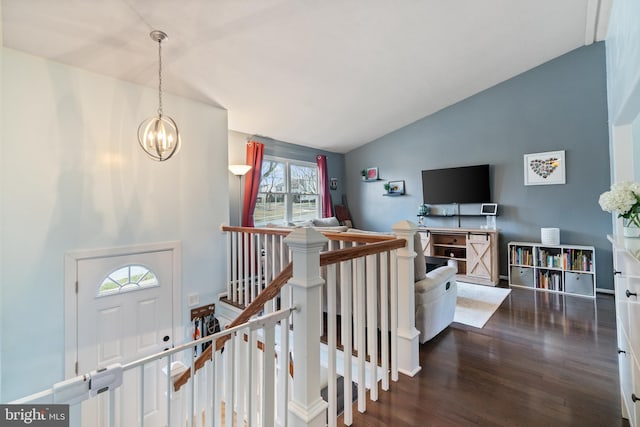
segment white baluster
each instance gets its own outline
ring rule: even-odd
[[[235,354],[234,350],[236,338],[235,332],[227,343],[226,342],[224,356],[225,354],[225,427],[233,427],[234,399],[235,389],[234,391],[235,373],[236,368],[235,365]]]
[[[238,262],[238,232],[232,232],[232,261],[231,265],[232,273],[232,279],[231,284],[232,292],[229,298],[232,302],[237,303],[238,301],[238,291],[237,293],[238,285],[238,269],[239,271]]]
[[[257,254],[257,239],[258,235],[251,233],[250,236],[250,246],[251,250],[250,269],[251,271],[249,284],[250,288],[250,299],[249,303],[253,302],[256,297],[256,279],[257,275],[256,271],[257,263],[256,259],[259,259],[259,254]]]
[[[357,343],[358,356],[357,360],[358,374],[358,411],[362,413],[366,411],[366,351],[365,310],[364,306],[365,302],[365,257],[360,257],[355,261],[356,279],[356,299],[357,315],[356,319]]]
[[[262,353],[262,375],[261,400],[262,404],[261,413],[261,427],[269,426],[274,424],[275,416],[275,403],[274,398],[275,386],[274,382],[275,374],[275,334],[274,325],[268,325],[264,331],[264,350]]]
[[[278,363],[279,364],[277,384],[278,393],[277,394],[278,401],[277,420],[280,427],[287,427],[288,412],[287,409],[289,397],[289,318],[281,320],[280,329],[280,347]]]
[[[367,332],[368,336],[367,343],[369,357],[370,393],[370,400],[374,401],[378,400],[377,368],[378,358],[378,345],[377,292],[378,281],[377,260],[377,254],[366,256],[366,286],[367,312]]]
[[[387,391],[389,390],[389,305],[390,305],[388,288],[389,284],[388,276],[389,272],[389,252],[382,252],[380,255],[380,272],[379,279],[380,287],[381,315],[380,324],[381,336],[382,382],[381,386],[382,390]]]
[[[327,332],[328,354],[328,404],[328,423],[329,427],[336,427],[337,419],[336,366],[336,337],[337,333],[336,322],[336,308],[337,304],[336,291],[336,264],[327,265],[327,282],[326,286],[327,290]]]
[[[391,347],[391,378],[394,382],[398,381],[398,330],[398,289],[397,272],[398,268],[397,263],[397,250],[393,250],[391,253],[390,268],[390,300],[391,304],[390,309],[390,325]]]
[[[232,255],[233,251],[232,238],[233,233],[228,231],[226,236],[227,246],[227,255],[226,253],[227,261],[227,296],[229,300],[232,300],[232,270],[233,272]]]
[[[242,303],[245,308],[250,302],[250,291],[249,287],[250,277],[249,261],[250,257],[249,250],[249,237],[250,233],[243,233],[244,238],[244,242],[242,250],[243,262],[244,266],[242,275],[243,299]]]
[[[352,403],[353,399],[352,392],[352,323],[352,265],[352,261],[341,262],[340,270],[341,280],[341,341],[343,346],[344,362],[344,371],[343,375],[344,379],[344,414],[343,418],[345,425],[352,425]],[[345,248],[345,243],[341,241],[341,248]]]

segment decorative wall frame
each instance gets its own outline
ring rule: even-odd
[[[565,150],[538,153],[524,154],[524,185],[541,185],[562,184],[566,183]]]
[[[405,181],[403,180],[399,180],[397,181],[389,181],[389,185],[388,194],[391,195],[401,195],[405,194]]]
[[[367,181],[371,181],[378,180],[379,176],[378,167],[370,167],[365,169],[365,174],[362,178]]]

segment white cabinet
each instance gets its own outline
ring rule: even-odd
[[[629,419],[630,426],[639,426],[640,412],[640,395],[640,301],[638,297],[640,293],[640,239],[626,239],[613,236],[607,236],[613,245],[614,265],[614,284],[615,290],[618,354],[622,416]]]
[[[591,246],[561,245],[543,245],[539,243],[523,242],[510,242],[508,246],[509,258],[509,285],[517,286],[552,292],[591,297],[595,297],[596,278],[595,273],[595,249]]]

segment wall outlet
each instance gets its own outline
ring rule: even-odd
[[[192,307],[199,304],[199,294],[189,294],[188,297],[188,306],[191,307]]]

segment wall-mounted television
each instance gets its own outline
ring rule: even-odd
[[[478,165],[426,170],[422,170],[423,202],[426,204],[471,203],[486,203],[491,201],[489,165]]]

